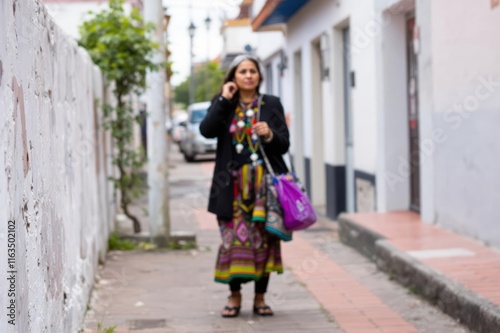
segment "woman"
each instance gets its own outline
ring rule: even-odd
[[[278,98],[270,95],[259,96],[260,85],[263,79],[258,61],[250,56],[243,55],[234,59],[224,80],[220,94],[215,96],[205,118],[200,125],[200,133],[207,138],[218,138],[215,167],[212,182],[208,210],[216,214],[222,237],[222,243],[219,249],[215,272],[215,281],[228,284],[231,292],[228,302],[220,314],[224,317],[238,317],[241,305],[241,284],[255,280],[254,314],[264,316],[274,315],[271,309],[264,300],[271,272],[283,273],[279,239],[265,232],[265,187],[263,174],[265,170],[259,145],[264,149],[274,170],[277,174],[289,172],[281,156],[289,149],[289,133],[286,125],[283,108]]]

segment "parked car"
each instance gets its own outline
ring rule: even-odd
[[[178,110],[180,111],[175,111],[173,117],[172,122],[172,126],[170,134],[172,139],[174,143],[180,145],[181,141],[185,134],[186,124],[188,116],[187,112],[183,110]]]
[[[208,139],[202,136],[199,129],[199,125],[204,118],[211,103],[209,102],[192,103],[188,108],[188,118],[186,122],[186,129],[180,144],[181,151],[183,152],[185,160],[189,162],[193,161],[197,155],[213,154],[216,150],[217,142],[215,138]]]

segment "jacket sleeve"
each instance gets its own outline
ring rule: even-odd
[[[218,136],[227,126],[227,120],[232,109],[232,103],[228,100],[224,98],[219,95],[214,98],[210,106],[204,119],[200,124],[200,132],[204,137],[209,138],[214,138]]]
[[[281,155],[285,154],[288,150],[290,145],[289,138],[289,131],[286,122],[283,107],[278,97],[271,103],[271,115],[269,119],[268,124],[270,128],[273,132],[273,139],[268,143],[262,141],[265,149],[267,153],[273,154],[277,154]]]

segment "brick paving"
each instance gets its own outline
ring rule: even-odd
[[[300,236],[296,236],[293,243],[287,244],[284,252],[287,254],[287,262],[292,267],[296,267],[293,271],[297,279],[307,284],[308,288],[315,297],[334,318],[339,325],[347,332],[358,333],[385,332],[389,333],[404,332],[408,333],[419,332],[416,328],[403,319],[386,305],[366,287],[361,284],[357,280],[324,254],[317,250]],[[312,273],[315,278],[310,278]]]
[[[500,255],[499,251],[481,244],[479,242],[434,225],[427,224],[421,221],[418,214],[411,212],[394,212],[385,214],[367,213],[345,216],[352,219],[361,225],[385,237],[389,243],[401,251],[418,254],[419,251],[431,251],[426,258],[416,258],[423,263],[500,307]],[[444,253],[432,257],[435,250],[451,250],[456,250],[448,254]]]
[[[85,332],[96,332],[97,322],[105,326],[118,325],[117,332],[165,333],[176,332],[342,332],[350,333],[393,332],[465,333],[469,332],[449,318],[378,271],[373,264],[350,248],[343,245],[338,241],[335,223],[324,218],[310,230],[294,234],[294,240],[283,245],[284,275],[272,275],[266,300],[275,312],[275,316],[264,318],[252,315],[252,285],[244,286],[242,310],[239,318],[225,319],[219,315],[228,295],[227,286],[213,282],[213,270],[220,237],[214,216],[206,212],[206,198],[213,162],[208,161],[186,164],[178,154],[173,154],[171,158],[170,183],[172,230],[196,231],[198,249],[180,251],[168,250],[149,252],[134,251],[130,252],[111,251],[108,255],[108,260],[101,270],[85,321]]]

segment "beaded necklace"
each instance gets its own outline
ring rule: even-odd
[[[251,106],[247,109],[246,104],[240,101],[237,106],[230,127],[230,132],[233,136],[233,144],[237,153],[240,155],[244,148],[243,142],[248,142],[248,147],[251,153],[250,158],[254,163],[258,160],[258,156],[257,152],[259,143],[257,134],[256,134],[251,126],[257,123],[258,103],[258,97],[256,96],[252,99]]]

